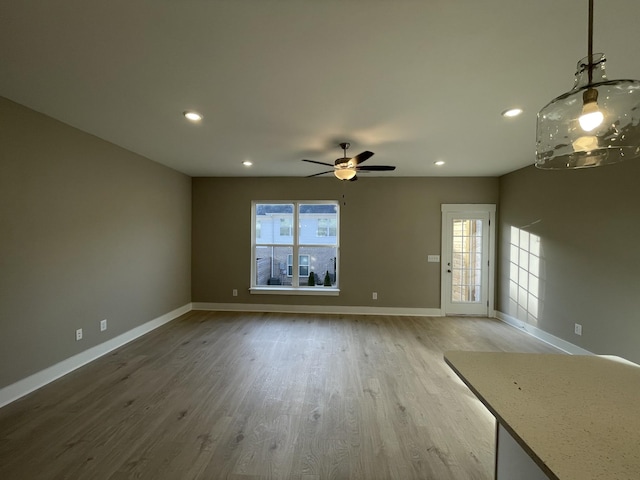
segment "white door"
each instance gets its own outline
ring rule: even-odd
[[[495,220],[495,205],[480,204],[476,205],[450,205],[442,205],[442,240],[441,307],[444,315],[477,315],[486,316],[493,315],[494,304],[493,269]]]

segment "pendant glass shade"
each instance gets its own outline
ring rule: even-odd
[[[554,99],[538,113],[537,124],[536,167],[543,169],[570,169],[600,166],[640,157],[640,80],[608,80],[605,71],[605,58],[603,54],[593,54],[591,65],[587,56],[578,63],[574,87],[568,92]],[[591,66],[591,81],[588,77]]]
[[[339,168],[334,171],[334,175],[338,178],[342,180],[349,180],[356,176],[356,171],[354,168],[348,167],[342,167],[344,168]]]

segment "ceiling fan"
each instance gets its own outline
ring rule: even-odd
[[[338,144],[344,150],[344,157],[336,159],[333,165],[323,162],[303,159],[302,161],[318,164],[334,168],[333,169],[307,176],[312,177],[332,173],[339,179],[353,181],[357,180],[357,172],[384,171],[391,171],[395,170],[396,166],[385,166],[379,165],[365,166],[361,166],[361,164],[375,154],[370,151],[365,151],[351,158],[347,157],[347,150],[351,145],[346,142]]]

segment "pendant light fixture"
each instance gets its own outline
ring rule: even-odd
[[[593,8],[594,0],[589,0],[588,49],[588,56],[578,62],[574,86],[570,91],[554,99],[539,112],[537,118],[536,167],[543,169],[573,169],[600,166],[640,157],[640,80],[608,80],[605,71],[605,55],[600,53],[593,54]]]

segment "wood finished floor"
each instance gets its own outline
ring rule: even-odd
[[[0,410],[0,478],[4,480],[59,479],[285,479],[308,480],[333,479],[385,479],[483,480],[493,478],[494,420],[442,360],[444,350],[554,352],[558,351],[500,322],[491,319],[208,312],[194,311],[17,401]]]

